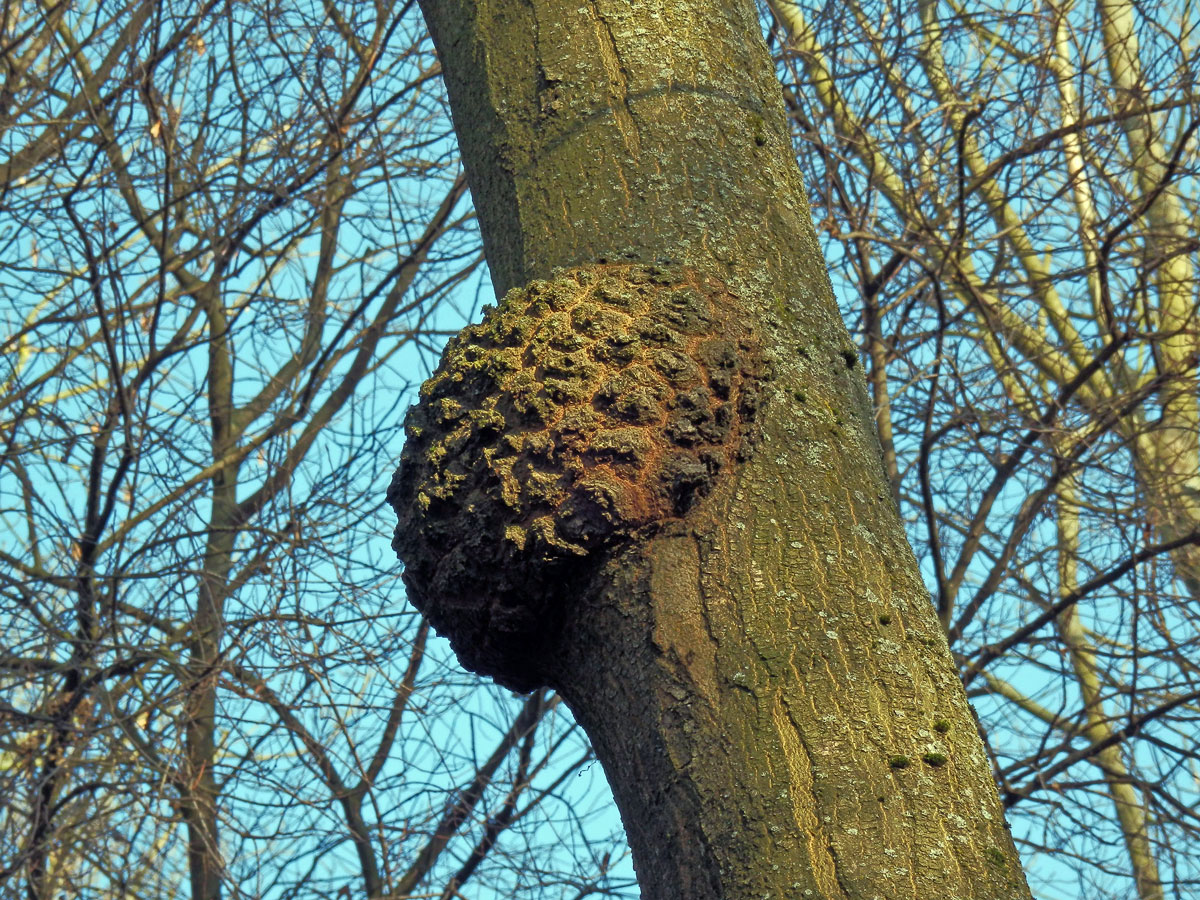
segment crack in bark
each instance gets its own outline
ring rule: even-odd
[[[610,104],[615,123],[631,156],[637,159],[642,151],[640,133],[629,101],[627,68],[621,60],[617,40],[611,25],[601,12],[597,0],[589,0],[590,11],[596,22],[596,31],[600,56],[608,77]]]

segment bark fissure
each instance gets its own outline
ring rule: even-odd
[[[850,893],[839,877],[837,853],[828,831],[821,823],[821,799],[815,789],[817,779],[813,773],[812,755],[807,746],[802,725],[793,718],[782,697],[777,696],[773,705],[775,726],[780,738],[788,773],[789,795],[796,794],[809,800],[812,808],[806,810],[798,797],[792,796],[796,820],[809,835],[809,857],[812,861],[814,878],[822,895],[830,897],[851,897]]]
[[[595,20],[598,51],[608,77],[611,110],[625,146],[631,156],[636,159],[641,153],[641,144],[638,125],[630,101],[628,86],[628,73],[622,60],[613,28],[601,11],[597,0],[589,0],[590,10]]]

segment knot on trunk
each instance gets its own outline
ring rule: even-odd
[[[542,685],[564,607],[614,548],[638,534],[685,515],[739,458],[750,440],[765,365],[746,312],[725,286],[687,269],[604,264],[576,268],[510,291],[483,320],[452,339],[406,420],[406,444],[387,496],[399,519],[392,545],[403,562],[410,599],[451,642],[464,665],[518,691]]]

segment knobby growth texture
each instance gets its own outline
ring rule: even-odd
[[[686,268],[602,263],[564,271],[509,292],[484,320],[454,338],[406,421],[407,443],[388,497],[399,518],[393,546],[404,561],[410,598],[451,641],[464,664],[517,690],[530,690],[549,679],[546,663],[566,604],[613,548],[686,513],[738,461],[754,438],[754,420],[766,367],[759,344],[727,287]]]

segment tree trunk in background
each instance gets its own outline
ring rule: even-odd
[[[465,665],[520,690],[547,683],[561,691],[590,735],[614,789],[646,898],[1029,898],[967,700],[889,495],[857,353],[837,313],[785,127],[779,91],[752,2],[698,2],[422,0],[443,66],[488,258],[501,305],[453,341],[409,422],[409,439],[390,496],[401,520],[395,538],[412,599],[452,641]]]

